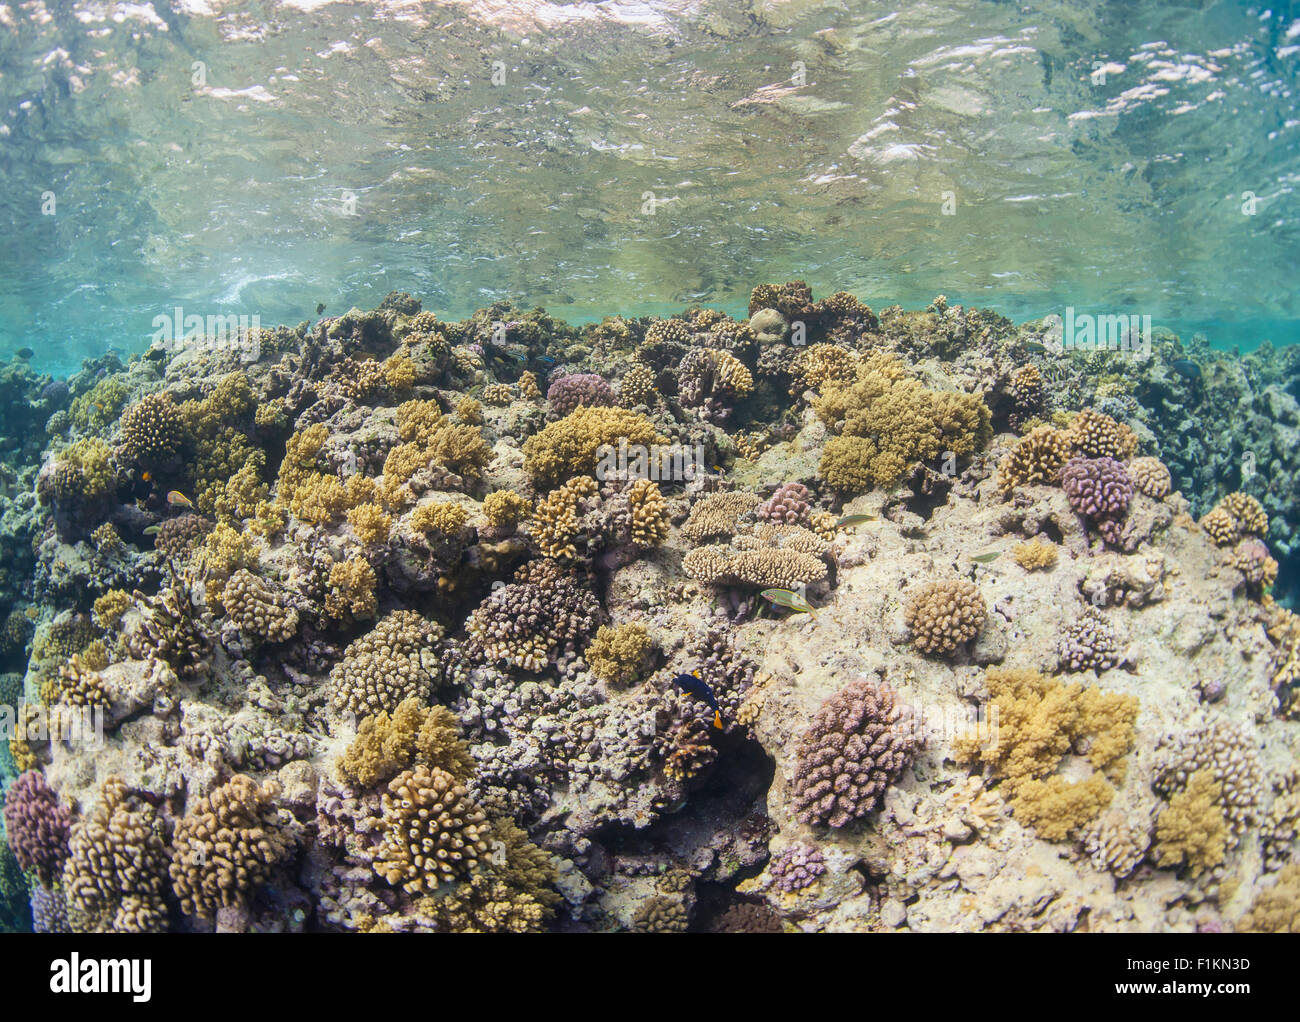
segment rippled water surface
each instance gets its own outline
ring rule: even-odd
[[[1300,340],[1297,69],[1300,12],[1234,3],[997,3],[975,0],[911,3],[486,2],[406,3],[40,2],[0,5],[0,216],[0,355],[30,345],[40,366],[66,369],[109,346],[138,351],[161,312],[260,313],[264,324],[374,304],[393,288],[411,291],[450,317],[506,296],[578,320],[615,311],[653,313],[702,302],[739,310],[756,282],[802,276],[820,293],[846,287],[872,303],[923,304],[939,292],[1023,319],[1063,308],[1149,313],[1157,325],[1205,332],[1217,346]]]

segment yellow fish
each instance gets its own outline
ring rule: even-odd
[[[175,489],[167,492],[166,499],[169,505],[193,509],[194,503],[187,497]]]

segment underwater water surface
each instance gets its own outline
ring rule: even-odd
[[[938,293],[1024,320],[1064,309],[1144,314],[1177,333],[1203,332],[1217,348],[1300,340],[1294,268],[1300,260],[1296,94],[1300,25],[1289,4],[1185,3],[800,2],[410,3],[59,2],[0,5],[0,354],[32,346],[38,367],[64,372],[105,349],[142,350],[160,313],[258,314],[266,325],[372,305],[396,287],[452,318],[504,297],[579,321],[611,313],[650,314],[702,302],[735,311],[755,280],[804,278],[820,293],[845,288],[872,302],[922,306]]]
[[[241,932],[1293,932],[1300,928],[1300,217],[1299,13],[1292,2],[1037,0],[374,0],[0,0],[0,931],[69,934]],[[19,973],[71,994],[125,974],[114,959],[72,957]],[[157,975],[176,986],[216,963],[168,945]],[[934,961],[907,944],[884,974],[933,982]],[[1072,987],[1096,991],[1102,972],[1072,958]],[[392,974],[350,957],[339,976]],[[1057,985],[1060,962],[1017,971]],[[311,978],[335,973],[314,948]]]

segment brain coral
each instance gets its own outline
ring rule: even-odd
[[[342,659],[331,671],[331,705],[338,713],[350,713],[363,717],[382,712],[393,712],[404,700],[413,697],[426,702],[432,683],[432,676],[426,664],[432,657],[432,646],[441,636],[442,628],[414,611],[393,611],[381,619],[370,632],[349,644]]]
[[[131,791],[120,777],[110,776],[101,787],[99,803],[91,814],[72,829],[70,854],[62,875],[68,903],[85,928],[96,931],[139,932],[159,932],[166,929],[168,917],[164,893],[169,858],[164,824],[155,807]]]
[[[375,871],[388,882],[412,894],[431,893],[442,884],[467,876],[489,851],[485,814],[470,801],[464,784],[444,769],[419,765],[400,774],[391,781],[383,797],[382,841],[374,862]]]
[[[44,884],[49,885],[62,868],[68,852],[70,813],[39,771],[29,770],[21,774],[9,787],[5,795],[4,816],[8,843],[21,869],[33,871]]]
[[[658,435],[653,424],[643,416],[627,409],[608,407],[581,407],[565,417],[549,425],[524,443],[525,468],[539,486],[549,487],[574,475],[589,474],[595,470],[604,446],[617,447],[620,440],[626,440],[629,445],[650,445],[657,442]]]
[[[986,613],[986,603],[974,583],[956,580],[927,583],[915,593],[905,609],[905,621],[912,634],[913,643],[924,653],[950,654],[976,636],[984,624]]]
[[[567,415],[578,407],[584,405],[590,407],[615,405],[616,401],[613,391],[608,382],[598,375],[589,373],[561,375],[548,387],[547,400],[560,416]]]
[[[239,773],[199,802],[177,823],[169,872],[174,891],[186,913],[212,919],[220,908],[240,908],[252,892],[270,879],[274,869],[292,852],[293,842],[274,803],[279,788],[271,782],[261,786],[247,776]]]
[[[919,741],[911,712],[898,702],[891,688],[862,680],[851,682],[822,704],[796,746],[796,761],[791,808],[804,823],[841,827],[873,810],[888,786],[898,780],[914,757]]]

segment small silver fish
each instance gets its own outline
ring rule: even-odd
[[[800,613],[814,613],[814,609],[802,595],[787,589],[779,588],[772,588],[761,591],[760,595],[775,605],[782,606]]]
[[[835,522],[835,529],[844,528],[859,524],[878,520],[878,516],[871,514],[863,513],[846,515]]]
[[[154,525],[143,529],[143,535],[153,536],[158,535],[161,531],[159,525]]]

